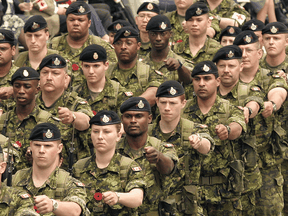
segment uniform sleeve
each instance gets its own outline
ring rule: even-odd
[[[270,80],[268,91],[267,93],[274,88],[281,87],[285,89],[287,90],[285,91],[288,91],[288,87],[286,81],[285,82],[284,78],[281,77],[277,74],[273,74],[271,79]]]
[[[20,191],[17,193],[13,193],[14,199],[15,202],[17,199],[17,205],[16,203],[12,203],[10,204],[10,208],[15,205],[15,206],[17,209],[15,214],[13,215],[18,216],[31,216],[38,215],[40,214],[36,213],[33,207],[34,207],[33,199],[30,197],[32,196],[24,192]]]
[[[135,188],[138,188],[143,189],[144,193],[146,190],[146,183],[144,180],[144,173],[138,164],[134,161],[133,161],[130,166],[129,168],[128,175],[127,184],[126,182],[125,192],[128,192]]]
[[[148,81],[147,88],[152,87],[158,87],[164,82],[164,78],[163,74],[162,74],[156,70],[154,70],[150,68],[149,71],[149,77]]]
[[[43,10],[43,12],[41,9],[42,12],[47,14],[51,16],[54,15],[55,7],[54,1],[52,0],[41,0],[40,3],[43,2],[45,2],[47,5],[47,9]],[[33,5],[33,9],[34,8],[40,11],[40,8],[38,4],[36,3],[34,3]]]
[[[194,127],[195,129],[195,131],[197,134],[198,132],[201,137],[206,139],[210,141],[211,146],[210,148],[210,152],[214,150],[215,146],[215,142],[213,138],[210,135],[208,128],[208,126],[206,125],[195,123]]]
[[[158,150],[166,156],[170,158],[175,162],[178,162],[179,161],[176,150],[174,149],[174,145],[169,143],[164,143],[164,142],[160,144],[160,150]]]
[[[77,112],[81,112],[87,115],[91,118],[94,116],[90,106],[89,105],[87,101],[86,101],[82,98],[78,97],[78,103],[77,107],[75,111]]]
[[[235,122],[239,124],[242,128],[242,133],[247,131],[247,126],[245,122],[245,118],[244,116],[243,109],[240,107],[238,107],[230,105],[230,117],[228,119],[227,124],[229,125],[230,123]]]

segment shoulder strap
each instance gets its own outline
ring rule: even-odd
[[[76,178],[80,178],[81,174],[81,172],[85,167],[86,163],[90,160],[88,159],[91,159],[91,157],[86,157],[88,158],[84,158],[77,161],[74,166],[74,177]]]
[[[43,123],[48,121],[49,117],[53,115],[52,114],[44,110],[40,109],[40,111],[38,115],[37,116],[37,123],[39,120],[39,123]]]
[[[5,137],[6,136],[6,132],[8,131],[3,131],[4,128],[8,129],[7,128],[8,120],[8,116],[10,112],[11,111],[7,112],[1,115],[0,122],[0,129],[1,135],[2,133]]]
[[[137,76],[139,80],[140,85],[142,86],[146,86],[148,83],[150,68],[150,66],[149,65],[144,63],[140,61],[137,61]]]
[[[59,169],[59,172],[57,180],[57,187],[55,191],[55,194],[54,195],[55,199],[63,200],[65,195],[65,188],[68,178],[70,175],[71,174],[61,169]]]
[[[131,164],[133,161],[132,159],[124,156],[121,157],[120,166],[120,176],[121,184],[123,185],[121,185],[124,190],[125,190],[126,186],[126,182],[128,181],[128,176],[129,168]]]
[[[113,80],[111,80],[111,82],[113,86],[115,97],[115,99],[111,100],[113,99],[109,99],[108,103],[110,107],[111,106],[115,106],[116,108],[117,104],[117,101],[119,89],[120,83]]]
[[[108,68],[105,73],[106,77],[110,79],[111,77],[112,72],[114,71],[117,66],[117,63],[113,62],[115,63],[110,63]]]

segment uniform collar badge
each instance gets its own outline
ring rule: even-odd
[[[121,29],[122,27],[120,23],[117,23],[115,27],[115,28],[117,31]]]
[[[127,30],[126,30],[124,34],[125,37],[127,37],[131,35],[131,32]]]
[[[56,58],[53,63],[54,65],[59,66],[61,62],[57,57]]]
[[[29,73],[26,69],[25,71],[24,69],[23,74],[24,77],[28,77],[29,75]]]
[[[230,27],[232,28],[229,28],[228,32],[231,34],[234,34],[235,32],[234,28]]]
[[[153,10],[154,6],[151,4],[153,3],[149,3],[147,6],[148,11],[149,10]]]
[[[273,27],[270,29],[271,32],[275,34],[275,32],[276,34],[278,30],[275,26],[271,26]]]
[[[161,29],[164,30],[167,28],[167,23],[166,25],[163,21],[160,26]]]
[[[40,27],[40,25],[38,23],[34,22],[33,21],[32,30],[34,30]]]
[[[203,71],[208,72],[210,69],[210,67],[205,64],[204,63],[203,70]]]
[[[96,52],[93,54],[93,57],[96,61],[98,58],[98,54]]]
[[[82,7],[84,6],[80,6],[78,10],[78,12],[83,13],[85,12],[85,8]]]
[[[230,58],[232,58],[234,55],[234,53],[230,50],[227,56]]]
[[[5,37],[1,32],[0,34],[0,40],[4,40],[5,38]]]
[[[110,119],[107,115],[104,115],[101,120],[102,122],[107,123],[111,120]]]
[[[256,25],[253,23],[252,22],[250,29],[254,31],[257,29],[257,25]]]
[[[138,104],[138,108],[142,109],[142,107],[143,109],[145,105],[144,104],[142,100],[140,100]]]
[[[175,95],[177,92],[175,88],[171,87],[169,91],[169,92],[171,95]]]
[[[202,9],[198,8],[197,7],[196,13],[197,15],[201,15],[202,13]]]
[[[244,39],[244,40],[246,43],[250,43],[252,40],[252,36],[248,35],[246,35]]]
[[[49,139],[53,137],[53,134],[50,130],[49,128],[45,134],[45,137]]]

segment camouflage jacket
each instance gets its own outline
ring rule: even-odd
[[[126,158],[127,162],[121,162],[125,160],[122,155],[116,153],[112,158],[108,166],[103,169],[97,168],[96,159],[95,153],[92,157],[82,159],[74,165],[74,176],[78,179],[85,184],[85,187],[87,195],[87,206],[92,214],[93,215],[103,215],[103,214],[112,216],[117,215],[133,215],[133,210],[120,204],[116,204],[112,206],[105,204],[103,200],[97,200],[94,198],[95,193],[101,194],[106,191],[123,192],[128,192],[135,188],[140,188],[145,191],[146,182],[145,184],[143,173],[138,164],[130,158]]]
[[[149,52],[150,54],[150,52],[152,48],[150,41],[149,43],[145,44],[141,43],[141,46],[138,52],[138,60],[141,61],[146,57]]]

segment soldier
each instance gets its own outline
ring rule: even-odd
[[[121,139],[121,122],[117,114],[112,111],[101,110],[90,120],[91,128],[91,136],[93,144],[96,153],[91,157],[79,160],[74,166],[74,176],[84,183],[85,183],[89,201],[86,205],[92,213],[92,215],[116,215],[120,214],[127,215],[136,215],[135,209],[132,209],[140,206],[144,198],[144,192],[146,185],[144,180],[144,173],[136,162],[129,158],[121,155],[119,153],[115,153],[116,143]]]
[[[166,198],[176,198],[176,203],[181,202],[181,194],[185,198],[183,186],[192,184],[196,188],[195,184],[198,184],[200,172],[200,164],[202,159],[201,155],[205,155],[214,149],[214,141],[210,136],[206,125],[195,123],[181,117],[181,110],[185,107],[186,103],[183,86],[176,81],[172,80],[165,82],[159,86],[156,95],[157,99],[156,100],[160,113],[155,122],[151,125],[149,125],[149,135],[157,138],[165,142],[173,144],[179,158],[176,171],[172,175],[168,176],[164,184],[165,184],[164,197],[169,194],[173,194],[173,196]],[[187,203],[186,209],[180,209],[178,204],[178,211],[184,213],[188,214],[188,210],[192,207],[195,212],[199,208],[193,204],[191,207],[187,207],[192,203]],[[169,209],[165,209],[166,204],[162,207],[169,213]],[[193,175],[184,176],[190,173]],[[188,184],[187,179],[191,180]],[[188,161],[186,157],[190,159]]]
[[[60,54],[64,57],[69,60],[69,66],[72,65],[72,68],[68,67],[72,72],[72,85],[75,84],[75,85],[83,83],[83,75],[79,67],[79,57],[84,48],[92,44],[97,44],[102,46],[106,49],[108,57],[109,62],[116,62],[116,56],[113,47],[99,37],[93,35],[89,35],[89,28],[91,21],[91,12],[89,7],[86,3],[81,1],[78,1],[71,4],[66,11],[67,33],[61,36],[53,38],[50,44],[51,49],[58,50]]]
[[[35,210],[41,214],[56,215],[86,215],[86,193],[84,188],[84,184],[70,176],[69,173],[63,170],[58,167],[59,161],[59,155],[62,151],[63,145],[61,142],[61,134],[56,125],[49,123],[44,123],[36,125],[29,137],[33,160],[33,167],[20,170],[14,175],[12,182],[12,186],[27,191],[28,194],[34,198]]]
[[[154,16],[158,15],[160,11],[158,7],[155,3],[145,2],[141,4],[137,11],[137,15],[135,19],[137,25],[139,30],[139,35],[141,43],[140,50],[139,48],[138,55],[138,59],[141,61],[151,50],[151,45],[146,27],[150,19]]]
[[[219,38],[220,44],[223,46],[233,45],[233,43],[235,39],[235,38],[241,31],[241,29],[237,27],[233,26],[227,26],[226,28],[222,30]]]
[[[234,45],[229,45],[218,50],[213,59],[216,64],[221,82],[219,87],[218,94],[221,98],[228,100],[232,104],[241,108],[243,111],[247,125],[247,132],[240,138],[236,141],[243,147],[235,150],[237,159],[244,161],[245,165],[244,182],[245,180],[244,190],[241,195],[242,215],[255,215],[255,191],[260,188],[262,183],[262,179],[257,160],[257,156],[254,127],[253,123],[253,119],[259,112],[264,105],[263,96],[257,89],[256,86],[249,88],[246,86],[249,84],[242,82],[239,78],[242,67],[242,52],[240,48]]]
[[[18,216],[34,216],[39,215],[34,211],[33,206],[34,206],[33,201],[30,195],[21,190],[15,189],[17,188],[8,187],[4,184],[1,183],[1,179],[2,175],[5,171],[7,165],[4,161],[4,156],[1,145],[0,146],[0,205],[1,203],[0,211],[1,211],[0,215],[3,216],[9,215]]]
[[[145,174],[144,180],[146,181],[147,185],[146,196],[142,205],[139,209],[139,215],[146,214],[156,214],[157,216],[158,203],[162,195],[162,180],[161,176],[168,175],[173,171],[175,164],[178,160],[176,153],[172,144],[164,143],[161,140],[148,136],[148,124],[151,122],[152,118],[150,105],[146,99],[141,97],[132,97],[125,101],[120,108],[122,115],[122,122],[126,136],[119,141],[115,151],[119,152],[122,155],[133,159],[138,163]]]
[[[126,88],[128,92],[128,96],[140,96],[145,98],[153,106],[155,103],[155,95],[158,87],[162,82],[163,78],[160,71],[160,74],[157,70],[153,72],[149,65],[143,63],[137,59],[137,52],[140,48],[139,35],[137,30],[131,27],[122,27],[116,34],[114,40],[114,45],[116,54],[118,59],[118,63],[110,64],[108,69],[106,73],[107,77],[120,83],[120,85]]]
[[[210,61],[203,61],[195,66],[192,72],[193,85],[195,90],[195,95],[192,99],[188,100],[184,109],[182,117],[190,120],[194,122],[207,125],[210,134],[215,142],[215,149],[202,160],[200,165],[201,169],[200,179],[198,179],[200,202],[204,210],[204,215],[218,216],[229,215],[241,215],[241,205],[240,196],[243,189],[243,175],[244,169],[242,161],[237,160],[234,154],[234,148],[239,149],[241,145],[237,146],[237,142],[231,143],[238,139],[242,133],[246,132],[246,126],[243,112],[241,109],[234,106],[228,101],[220,98],[217,94],[217,89],[220,83],[220,79],[218,76],[218,71],[216,65]]]
[[[261,173],[263,185],[256,193],[256,215],[281,215],[283,208],[283,177],[281,173],[282,153],[283,149],[278,147],[279,141],[278,133],[284,139],[285,133],[274,113],[280,109],[287,96],[287,83],[278,74],[274,74],[268,70],[259,67],[259,61],[262,55],[262,50],[257,36],[251,31],[243,31],[234,39],[234,45],[238,45],[242,52],[242,59],[243,69],[240,74],[240,78],[242,82],[247,83],[249,88],[258,87],[254,89],[264,94],[264,107],[261,113],[254,118],[255,124],[255,129],[257,152],[259,155],[259,161],[258,161]]]
[[[261,47],[263,46],[262,31],[265,26],[265,24],[261,21],[256,19],[252,19],[244,23],[244,25],[242,27],[242,31],[244,31],[249,30],[254,32],[257,37],[258,35],[258,39]]]
[[[39,67],[40,75],[40,83],[41,93],[37,97],[36,102],[40,107],[40,108],[49,112],[60,121],[59,128],[62,132],[62,141],[64,146],[63,151],[63,156],[64,160],[62,165],[66,170],[68,166],[68,156],[71,157],[70,151],[75,149],[75,154],[72,154],[74,161],[89,156],[89,148],[86,142],[86,135],[85,133],[89,127],[89,121],[93,114],[89,105],[85,100],[77,96],[77,92],[66,92],[65,89],[68,79],[66,63],[65,59],[57,54],[53,54],[45,57],[42,61]],[[69,167],[72,168],[71,160],[70,162]]]
[[[49,34],[46,20],[40,15],[37,15],[30,17],[26,22],[24,26],[25,39],[27,47],[28,47],[28,51],[22,52],[19,54],[14,64],[19,67],[25,67],[23,66],[31,67],[37,70],[43,58],[48,55],[56,53],[58,51],[52,50],[47,48],[47,42],[49,38]]]
[[[107,29],[109,38],[109,42],[112,46],[113,45],[114,37],[117,31],[121,29],[122,27],[127,26],[131,26],[131,25],[128,21],[124,20],[116,20],[118,21],[114,21],[111,25],[109,25]]]

